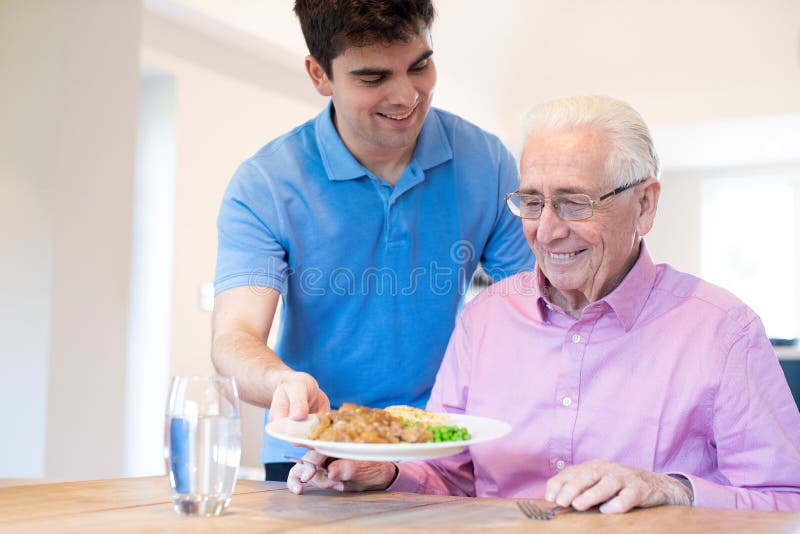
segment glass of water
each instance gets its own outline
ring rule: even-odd
[[[219,515],[229,505],[236,481],[241,452],[241,429],[238,394],[233,377],[174,376],[171,383],[166,412],[164,452],[171,485],[175,511],[183,515],[212,516]]]

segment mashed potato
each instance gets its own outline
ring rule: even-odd
[[[406,405],[396,405],[385,408],[390,414],[413,423],[420,423],[426,426],[438,426],[445,425],[448,419],[446,415],[442,414],[438,414],[421,409]]]

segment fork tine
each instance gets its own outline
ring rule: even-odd
[[[533,502],[530,502],[531,509],[532,509],[534,513],[535,519],[540,520],[548,518],[546,513],[543,509]]]
[[[530,519],[531,517],[524,503],[524,501],[517,501],[516,504],[517,506],[520,510],[526,517],[526,518]]]
[[[522,500],[517,503],[519,507],[528,519],[535,519],[535,513],[530,507],[529,501]]]
[[[530,517],[537,520],[539,519],[540,512],[533,502],[527,500],[526,504],[530,514]]]
[[[549,520],[554,518],[555,514],[555,509],[543,508],[536,504],[534,501],[525,499],[517,501],[518,507],[528,519],[541,520]]]
[[[536,520],[541,519],[541,511],[532,501],[526,500],[521,500],[516,502],[518,507],[528,519],[534,519]]]

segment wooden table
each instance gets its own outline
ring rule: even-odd
[[[716,532],[779,533],[800,532],[800,513],[740,511],[678,507],[664,507],[635,511],[622,515],[604,515],[597,512],[571,512],[560,515],[552,522],[526,520],[516,507],[513,499],[462,498],[379,492],[348,494],[312,491],[302,496],[291,495],[282,483],[239,481],[230,507],[221,517],[209,518],[181,517],[173,511],[166,477],[149,477],[97,481],[69,482],[7,487],[0,488],[0,532],[271,532],[313,533],[320,532],[486,532],[491,531],[561,533],[588,532],[599,533]]]

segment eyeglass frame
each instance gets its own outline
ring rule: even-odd
[[[524,219],[537,220],[541,218],[548,200],[550,201],[552,208],[552,200],[553,196],[547,197],[534,193],[522,193],[518,190],[505,195],[504,200],[510,211],[516,216]],[[522,195],[542,196],[543,201],[540,215],[537,217],[522,217],[520,208],[519,214],[515,213],[510,203],[510,199],[514,196],[520,197]],[[567,221],[581,221],[590,219],[594,214],[594,210],[595,204],[612,197],[643,183],[649,179],[644,178],[635,182],[615,188],[615,189],[594,199],[589,195],[585,193],[571,193],[569,194],[581,195],[586,197],[590,200],[588,205],[591,209],[591,214],[587,217],[579,219],[565,219],[560,215],[558,211],[554,209],[555,214],[561,219]],[[564,195],[553,195],[556,196],[566,196]]]

